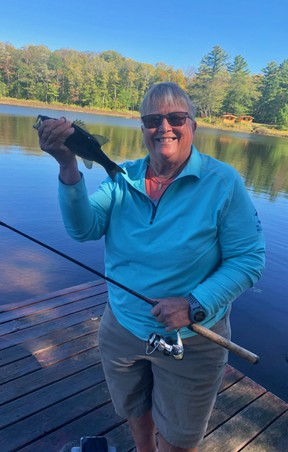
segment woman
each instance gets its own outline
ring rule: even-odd
[[[226,350],[192,332],[186,327],[196,321],[230,339],[229,311],[232,301],[259,279],[264,265],[264,243],[259,220],[238,173],[230,166],[198,152],[193,144],[196,127],[194,107],[186,93],[175,83],[160,83],[151,87],[141,105],[142,131],[148,154],[145,158],[122,164],[125,174],[117,174],[115,182],[108,177],[94,194],[88,197],[83,176],[79,171],[75,157],[63,143],[74,131],[65,119],[44,121],[39,131],[41,148],[55,157],[60,165],[59,199],[65,225],[68,233],[76,240],[96,240],[105,235],[106,258],[105,256],[106,275],[158,302],[153,308],[134,296],[112,285],[108,285],[109,301],[102,319],[99,335],[99,345],[106,378],[116,411],[121,416],[127,418],[138,452],[158,452],[196,451],[204,435],[228,357]],[[153,337],[176,340],[178,328],[184,345],[184,356],[181,361],[148,346],[147,341]],[[156,428],[159,433],[157,447],[155,436]]]

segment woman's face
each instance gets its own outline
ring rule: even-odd
[[[159,126],[160,127],[150,128],[146,128],[143,123],[141,127],[143,134],[144,142],[150,154],[151,161],[159,162],[169,161],[172,163],[182,163],[189,157],[196,127],[196,122],[187,117],[185,124],[181,126],[171,126],[165,117]],[[165,105],[161,107],[157,107],[145,112],[145,115],[156,114],[160,114],[164,115],[168,113],[177,112],[187,112],[187,107],[176,104],[172,106]]]

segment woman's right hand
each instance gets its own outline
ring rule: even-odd
[[[59,119],[50,119],[44,120],[38,130],[39,142],[40,148],[44,151],[48,153],[56,159],[60,166],[60,177],[63,182],[67,184],[75,184],[80,180],[81,176],[79,172],[75,154],[64,144],[67,138],[74,133],[75,129],[71,127],[72,123],[63,117]]]
[[[50,119],[44,120],[38,130],[40,148],[51,155],[57,160],[60,165],[67,165],[75,159],[75,155],[64,145],[65,141],[68,137],[74,133],[74,128],[71,127],[71,122],[67,121],[64,117],[59,119]]]

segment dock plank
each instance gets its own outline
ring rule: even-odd
[[[100,306],[98,316],[95,317],[95,311],[88,316],[87,315],[87,310],[85,314],[85,319],[78,318],[78,323],[67,327],[54,330],[50,333],[41,335],[42,336],[25,341],[25,348],[18,345],[18,344],[9,348],[5,349],[0,352],[0,367],[19,360],[28,357],[42,349],[46,349],[53,346],[63,343],[80,336],[87,334],[96,328],[95,324],[95,320],[99,320],[103,310]],[[90,316],[94,320],[87,320]]]
[[[264,430],[250,443],[242,449],[245,452],[287,452],[288,450],[288,410],[287,410],[272,423]]]
[[[104,303],[104,300],[107,298],[106,293],[102,294],[98,297],[92,294],[83,299],[78,296],[74,299],[69,301],[64,299],[62,304],[60,299],[57,304],[48,308],[46,305],[45,309],[40,308],[38,312],[30,313],[25,316],[22,314],[10,321],[2,322],[1,318],[0,333],[0,337],[15,331],[24,330],[29,328],[33,325],[42,325],[54,319],[64,317],[69,314],[79,311],[96,304]]]
[[[26,375],[15,380],[10,381],[0,386],[0,405],[8,403],[11,401],[24,396],[46,386],[52,385],[53,383],[66,378],[71,375],[77,374],[85,369],[90,367],[100,362],[100,355],[98,351],[93,348],[80,353],[76,356],[70,357],[50,367],[42,368],[36,372]]]
[[[219,394],[207,428],[207,434],[218,428],[255,400],[266,392],[265,389],[258,385],[248,378],[245,377]]]
[[[13,400],[7,404],[0,406],[0,411],[1,427],[3,428],[20,421],[25,418],[63,401],[74,395],[97,385],[105,380],[103,370],[101,364],[99,363],[83,370],[76,374],[71,375],[48,386],[45,386],[38,390]]]
[[[42,410],[35,414],[27,417],[16,423],[8,426],[1,431],[0,440],[0,450],[5,450],[5,446],[9,443],[11,448],[16,450],[25,445],[40,439],[44,436],[53,435],[55,430],[60,430],[68,424],[75,423],[80,420],[81,426],[83,421],[82,416],[87,413],[94,413],[95,418],[99,418],[98,411],[108,404],[111,405],[109,392],[105,381],[98,385],[93,386],[51,406]],[[109,422],[114,424],[116,413]],[[110,414],[113,408],[110,405],[109,412]],[[45,450],[43,447],[37,450]],[[103,419],[101,425],[103,430]],[[61,437],[64,433],[60,432]],[[119,422],[120,418],[116,420]],[[50,450],[48,447],[46,450]]]
[[[71,294],[76,292],[82,292],[82,291],[86,292],[87,289],[100,285],[104,286],[104,290],[106,290],[106,284],[104,280],[97,280],[70,287],[49,293],[38,295],[31,298],[20,301],[7,303],[1,303],[0,308],[0,313],[6,313],[10,311],[17,310],[24,306],[27,308],[32,305],[37,305],[37,303],[42,302],[46,300],[51,300]]]
[[[1,324],[15,320],[24,318],[25,319],[30,318],[27,316],[34,316],[32,318],[38,314],[42,314],[46,311],[56,308],[60,306],[62,307],[66,304],[70,304],[90,297],[94,297],[101,294],[107,294],[107,290],[105,284],[98,284],[96,285],[85,289],[85,296],[83,296],[83,291],[76,290],[67,294],[66,293],[61,295],[61,291],[56,297],[47,298],[46,300],[37,300],[39,301],[30,305],[26,305],[9,311],[1,312]]]
[[[78,323],[80,316],[87,320],[88,309],[91,317],[95,317],[102,315],[107,298],[105,295],[100,295],[98,299],[94,297],[88,299],[74,304],[64,311],[58,308],[57,311],[53,312],[49,319],[47,317],[41,322],[35,319],[35,325],[29,318],[30,324],[27,328],[8,332],[0,338],[3,349],[10,347],[17,344],[24,344],[29,339],[35,338],[56,330],[62,328]]]
[[[98,329],[107,299],[107,291],[105,282],[97,280],[93,282],[22,301],[18,304],[4,305],[0,309],[0,450],[6,452],[22,451],[29,452],[44,450],[59,452],[67,442],[79,442],[80,437],[87,435],[105,435],[111,444],[117,447],[117,452],[132,452],[134,445],[126,420],[119,417],[114,410],[104,376],[98,348]],[[200,452],[272,452],[288,452],[288,404],[278,398],[240,372],[228,365]]]
[[[95,335],[87,335],[87,334],[71,340],[60,345],[56,345],[52,347],[49,347],[34,353],[30,356],[7,365],[1,370],[0,383],[1,384],[31,373],[39,369],[50,366],[69,357],[82,352],[83,351],[94,347],[96,343]]]
[[[229,421],[220,426],[212,433],[205,438],[203,443],[200,448],[200,452],[222,452],[224,442],[225,440],[225,452],[232,452],[241,450],[256,437],[276,419],[287,410],[287,404],[270,393],[266,392],[261,395],[261,397],[257,398],[251,403],[234,416],[229,419]],[[275,445],[275,436],[273,439]]]

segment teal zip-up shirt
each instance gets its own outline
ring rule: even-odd
[[[156,206],[145,193],[145,176],[149,157],[122,164],[126,174],[117,174],[115,183],[108,177],[95,193],[88,197],[83,176],[80,182],[72,186],[59,183],[59,197],[64,223],[68,233],[77,241],[96,240],[105,235],[105,261],[106,275],[126,286],[150,298],[186,296],[191,293],[200,301],[208,315],[202,324],[210,328],[223,317],[233,300],[258,280],[264,267],[265,248],[261,225],[256,212],[238,172],[229,165],[199,152],[193,146],[191,155],[184,169],[166,190]],[[158,323],[151,314],[151,306],[109,282],[108,287],[109,301],[113,311],[120,324],[141,339],[146,340],[152,332],[167,336],[164,326]],[[180,334],[183,338],[196,334],[183,327]]]

